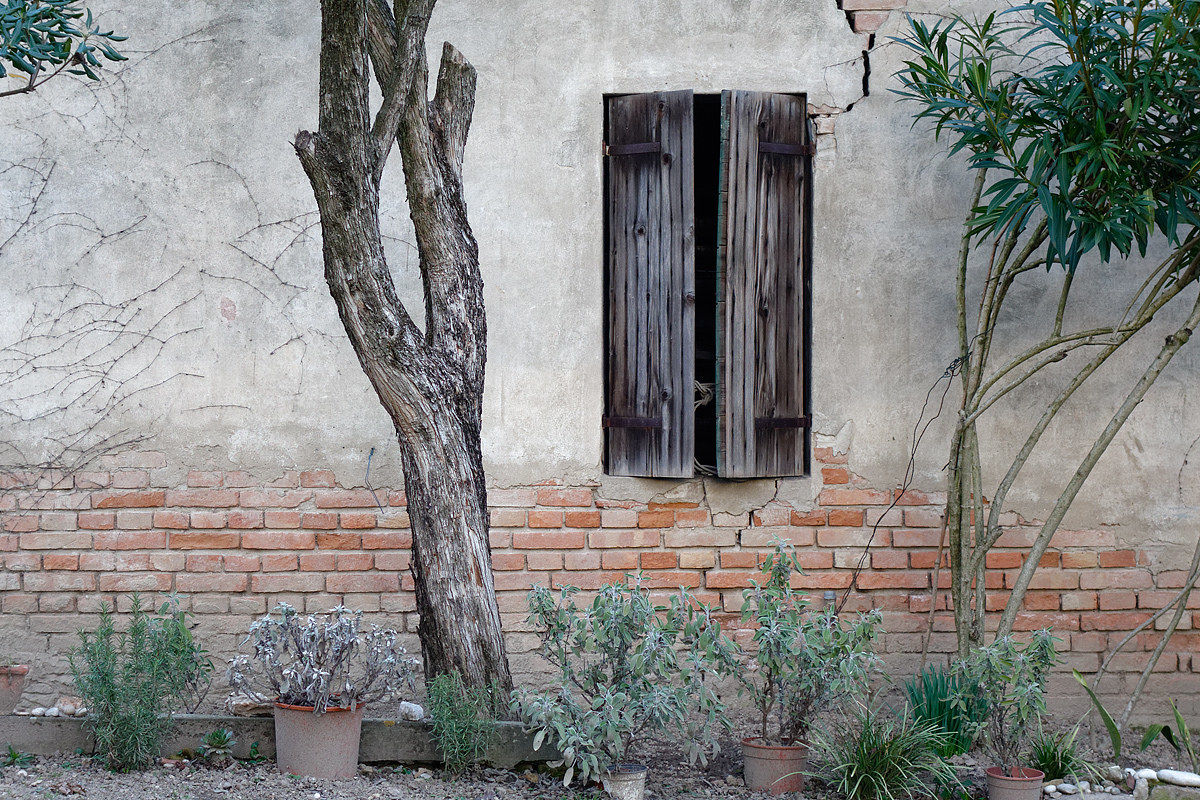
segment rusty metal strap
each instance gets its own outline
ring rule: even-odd
[[[810,156],[815,154],[815,145],[811,144],[795,144],[764,142],[759,141],[758,150],[760,154],[770,154],[800,156]]]
[[[806,429],[811,427],[811,416],[808,415],[800,417],[758,417],[754,420],[756,429],[790,429],[801,428]]]
[[[603,416],[603,426],[607,428],[627,428],[660,429],[663,427],[663,422],[662,417],[642,417],[608,416]]]
[[[610,156],[625,156],[658,153],[662,151],[662,146],[660,142],[644,142],[640,143],[616,144],[604,144],[604,154]]]

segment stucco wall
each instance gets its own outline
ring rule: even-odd
[[[5,463],[34,463],[61,452],[67,438],[73,465],[113,449],[161,453],[157,485],[186,486],[189,471],[236,471],[264,485],[288,469],[330,468],[343,488],[364,485],[369,453],[373,485],[399,486],[393,434],[350,350],[322,281],[315,203],[289,143],[296,129],[315,126],[318,16],[315,2],[163,2],[95,3],[105,22],[131,34],[128,64],[97,86],[60,81],[39,94],[2,100],[5,151],[0,160],[0,347],[35,336],[39,370],[14,373],[0,388]],[[902,51],[884,42],[901,27],[902,12],[890,13],[874,40],[856,32],[833,0],[613,0],[591,3],[441,1],[430,34],[431,53],[448,37],[479,69],[478,103],[466,157],[467,194],[487,285],[490,354],[483,443],[491,482],[499,488],[547,481],[594,486],[599,501],[699,501],[718,513],[744,514],[776,500],[801,511],[815,507],[823,477],[737,483],[610,479],[601,473],[602,343],[601,99],[605,93],[673,88],[802,91],[826,114],[816,165],[813,398],[816,431],[853,457],[861,485],[889,489],[900,484],[910,436],[926,392],[953,358],[953,262],[969,180],[888,91]],[[1065,525],[1072,531],[1110,526],[1115,547],[1150,549],[1153,569],[1165,569],[1194,538],[1200,494],[1196,479],[1200,407],[1187,401],[1200,369],[1195,345],[1178,357],[1101,462]],[[1063,416],[1013,504],[1027,518],[1040,516],[1115,402],[1166,328],[1144,333],[1123,364],[1103,371]],[[389,255],[406,299],[417,305],[419,289],[398,164],[394,157],[384,182]],[[985,446],[1014,447],[1046,389],[1034,385],[998,408],[985,427]],[[1078,318],[1114,305],[1141,265],[1087,265]],[[916,487],[941,489],[948,428],[934,425],[918,458]],[[1017,288],[1012,307],[1040,320],[1054,297],[1051,279],[1034,272]],[[99,363],[106,379],[89,385],[58,379]],[[1001,321],[1017,351],[1027,320]],[[109,319],[59,351],[64,334]],[[872,42],[867,96],[862,49]],[[82,405],[55,410],[90,385]]]

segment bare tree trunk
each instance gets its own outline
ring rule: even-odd
[[[427,676],[456,670],[468,686],[512,688],[491,571],[485,480],[479,446],[487,330],[478,255],[462,196],[461,163],[474,102],[475,71],[451,45],[445,45],[434,100],[429,102],[424,38],[435,0],[397,0],[392,10],[379,0],[322,0],[319,130],[297,134],[294,146],[313,187],[321,218],[326,281],[358,360],[395,426],[404,472],[413,540],[413,567],[421,639]],[[399,135],[410,211],[414,223],[425,294],[425,329],[422,333],[399,300],[384,255],[379,223],[379,188],[384,165]],[[369,106],[370,65],[372,59],[384,98],[372,121]]]

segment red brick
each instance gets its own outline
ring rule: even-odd
[[[600,528],[601,514],[599,510],[565,510],[565,526],[571,528]]]
[[[791,521],[792,508],[778,505],[771,505],[751,512],[751,525],[773,527],[789,525]]]
[[[337,528],[337,514],[329,512],[310,512],[302,514],[301,527],[306,529],[331,530]]]
[[[409,514],[404,511],[391,513],[379,520],[379,527],[398,529],[406,529],[411,526]]]
[[[829,464],[843,464],[848,462],[848,454],[836,452],[832,447],[819,446],[814,448],[814,457],[817,461]]]
[[[98,550],[124,550],[161,549],[167,547],[167,534],[163,531],[107,531],[96,533],[93,538],[93,547]]]
[[[1061,595],[1061,606],[1063,611],[1081,611],[1094,610],[1098,608],[1098,592],[1069,592]]]
[[[637,569],[638,561],[638,556],[637,551],[615,550],[603,553],[601,563],[602,568],[608,570],[633,570]]]
[[[375,528],[377,520],[375,514],[371,513],[339,513],[339,523],[342,528],[359,530]]]
[[[312,532],[300,531],[286,531],[252,530],[242,534],[242,547],[246,549],[259,550],[304,550],[313,549],[316,545],[316,537]]]
[[[336,554],[331,552],[312,552],[299,554],[299,568],[304,571],[322,572],[335,570],[336,564]]]
[[[707,509],[699,508],[693,509],[680,509],[675,511],[675,525],[678,527],[686,527],[688,528],[708,525],[710,521],[709,513]]]
[[[334,473],[329,470],[307,470],[300,473],[300,486],[306,488],[332,488],[336,485]]]
[[[110,530],[114,528],[115,524],[115,513],[111,512],[97,511],[83,511],[78,514],[78,528],[86,530]]]
[[[800,526],[819,527],[827,524],[827,512],[823,509],[815,509],[813,510],[804,512],[796,511],[792,511],[790,522],[791,526]]]
[[[552,588],[557,589],[572,586],[586,591],[599,589],[603,586],[621,581],[626,575],[619,571],[608,571],[596,570],[575,572],[568,571],[555,573],[550,576],[550,584]]]
[[[904,569],[908,567],[908,554],[901,551],[889,550],[884,551],[878,551],[871,554],[870,562],[872,569]]]
[[[411,531],[376,531],[363,532],[361,539],[363,549],[409,549],[412,544]]]
[[[527,568],[532,571],[539,570],[562,570],[564,563],[564,558],[562,553],[550,551],[530,551],[526,556]]]
[[[55,572],[30,572],[25,574],[23,578],[23,584],[25,591],[35,593],[61,591],[94,591],[97,586],[96,573],[88,572],[71,572],[57,571]],[[170,577],[165,575],[169,587]],[[110,579],[117,576],[107,575]]]
[[[1017,614],[1014,624],[1014,631],[1030,631],[1049,628],[1059,633],[1069,631],[1076,631],[1080,629],[1079,614],[1060,613],[1029,612],[1023,611]]]
[[[190,524],[190,514],[186,512],[161,510],[153,512],[152,521],[153,527],[176,529],[187,529]]]
[[[148,511],[122,510],[116,512],[116,521],[115,525],[116,529],[125,530],[146,530],[152,528],[153,517],[153,513]]]
[[[1080,569],[1096,568],[1098,562],[1097,553],[1089,551],[1071,551],[1061,553],[1061,564],[1063,568]]]
[[[225,528],[227,525],[227,515],[223,512],[192,512],[190,516],[190,527],[200,529],[214,529]]]
[[[525,565],[525,555],[518,553],[492,553],[492,560],[493,569],[499,571],[511,571],[524,569]]]
[[[392,574],[361,574],[347,573],[329,575],[326,580],[326,591],[334,593],[377,592],[391,592],[398,591],[400,587],[399,576]]]
[[[340,509],[377,508],[381,502],[376,495],[369,490],[362,489],[360,490],[341,490],[316,492],[314,498],[316,507],[322,509]]]
[[[374,565],[374,555],[367,553],[339,553],[337,557],[336,567],[338,571],[344,572],[355,571],[363,571],[372,569]]]
[[[411,555],[407,552],[380,552],[375,555],[375,560],[376,568],[381,570],[400,571],[406,571],[410,568],[411,560]]]
[[[238,547],[240,535],[236,532],[222,530],[220,531],[184,531],[172,533],[170,537],[170,548],[176,550],[209,549],[226,549]]]
[[[825,529],[817,531],[817,541],[820,547],[841,548],[860,548],[868,546],[879,548],[887,547],[889,543],[889,533],[885,530],[872,531],[868,529],[859,528],[854,530],[842,529]]]
[[[562,527],[564,516],[562,510],[556,510],[540,508],[537,508],[528,510],[527,519],[527,525],[531,528],[557,528]]]
[[[504,572],[494,575],[495,587],[497,591],[527,591],[538,585],[544,586],[549,584],[549,572]]]
[[[221,508],[228,508],[237,506],[239,497],[237,491],[226,489],[190,489],[186,490],[170,490],[166,492],[165,501],[167,506],[178,507]]]
[[[526,523],[526,512],[524,508],[492,508],[489,513],[490,525],[493,527],[524,527]]]
[[[261,511],[254,511],[236,510],[228,512],[228,527],[235,529],[255,529],[262,528],[264,524],[264,513]]]
[[[155,573],[141,573],[125,574],[99,573],[97,581],[97,589],[102,592],[164,592],[170,590],[172,579],[171,574]]]
[[[667,509],[662,510],[638,512],[638,528],[661,528],[672,527],[674,524],[674,511]]]
[[[318,592],[324,590],[326,581],[324,574],[304,573],[255,574],[251,576],[251,591],[257,593],[306,592]]]
[[[23,550],[52,550],[71,549],[82,550],[93,546],[93,534],[69,531],[53,532],[23,533],[19,535],[19,547]],[[97,533],[96,538],[106,534]]]
[[[884,589],[923,589],[929,587],[929,576],[923,573],[894,571],[880,572],[871,572],[865,571],[859,574],[857,581],[858,587],[863,590]]]
[[[98,509],[121,508],[150,508],[163,506],[165,501],[165,491],[157,491],[113,492],[96,492],[92,494],[91,499],[92,507]]]
[[[1150,614],[1146,613],[1126,611],[1118,612],[1088,612],[1080,615],[1081,628],[1085,631],[1126,631],[1131,630],[1149,618]]]
[[[65,553],[48,553],[44,555],[42,562],[42,568],[46,570],[75,570],[79,569],[79,554]]]
[[[223,565],[225,570],[229,572],[256,572],[264,564],[266,559],[290,559],[293,563],[292,569],[296,569],[294,565],[296,556],[288,554],[268,554],[260,558],[258,555],[235,554],[230,553],[223,557]]]
[[[1136,558],[1136,553],[1132,550],[1118,550],[1114,551],[1102,551],[1098,553],[1099,566],[1103,568],[1134,567],[1137,565]]]
[[[264,572],[278,572],[295,571],[299,569],[299,560],[297,554],[287,553],[267,553],[262,556],[255,559],[259,562],[259,568]],[[246,571],[259,571],[257,569]]]
[[[591,507],[593,503],[593,495],[591,489],[581,488],[571,489],[537,489],[535,498],[537,505],[544,506],[569,507]]]
[[[197,488],[213,488],[222,486],[224,479],[224,475],[222,472],[208,471],[197,471],[193,470],[188,472],[187,479],[187,486]]]
[[[1031,591],[1026,593],[1023,604],[1023,608],[1033,611],[1056,611],[1060,610],[1060,599],[1065,596],[1057,592],[1043,591],[1045,592]]]
[[[915,528],[940,528],[942,524],[942,510],[937,508],[918,507],[904,509],[904,523],[906,527]]]
[[[264,526],[271,528],[300,528],[302,513],[297,511],[279,511],[269,510],[264,512]]]
[[[705,573],[704,584],[708,589],[734,589],[749,588],[751,581],[762,580],[759,571],[726,571],[710,570]]]
[[[632,509],[618,508],[609,508],[601,511],[601,523],[603,527],[610,527],[629,528],[637,526],[638,512]]]
[[[727,551],[719,553],[720,564],[723,569],[756,569],[759,564],[759,554],[756,552],[740,551]]]
[[[594,549],[620,548],[660,547],[662,543],[662,536],[660,530],[638,529],[605,529],[594,531],[588,534],[588,545]]]
[[[37,515],[16,515],[8,516],[2,520],[2,526],[3,530],[16,533],[23,532],[31,532],[37,530],[39,520]]]
[[[283,490],[279,491],[265,490],[243,490],[238,493],[239,506],[250,508],[275,508],[294,509],[312,498],[313,492],[307,491]]]
[[[830,552],[810,551],[803,551],[796,554],[797,561],[802,569],[828,569],[833,567],[834,563],[834,554]]]
[[[1098,594],[1099,609],[1104,611],[1121,610],[1127,610],[1137,608],[1137,597],[1135,593],[1130,591],[1107,590]]]
[[[544,532],[538,531],[514,531],[512,539],[512,547],[519,549],[581,549],[584,545],[585,533],[581,531]]]
[[[1153,587],[1153,580],[1151,575],[1148,571],[1140,570],[1124,570],[1113,572],[1103,572],[1096,570],[1089,570],[1080,574],[1080,589],[1145,589]]]
[[[829,485],[835,485],[848,484],[850,477],[849,471],[843,467],[826,467],[821,470],[823,484]]]
[[[536,493],[534,489],[492,489],[488,491],[488,501],[490,507],[533,507],[536,503]]]
[[[864,521],[864,512],[860,510],[840,509],[833,509],[828,512],[828,524],[831,526],[842,526],[857,527],[862,525]]]
[[[176,576],[176,590],[180,592],[216,592],[231,593],[244,591],[249,583],[249,577],[245,574],[212,573],[206,574],[192,574],[184,572]]]
[[[322,549],[360,549],[362,545],[362,538],[361,534],[340,531],[334,532],[322,532],[317,533],[317,546]]]
[[[641,568],[647,570],[676,569],[678,565],[678,556],[676,553],[662,552],[645,552],[641,554],[640,563]]]

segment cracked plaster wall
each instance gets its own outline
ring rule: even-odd
[[[59,339],[99,302],[120,320],[69,345],[70,359],[43,352],[42,370],[0,393],[6,416],[5,461],[38,460],[72,443],[85,459],[91,442],[143,439],[179,469],[240,469],[270,478],[282,467],[330,466],[345,486],[361,485],[371,447],[373,481],[394,485],[397,462],[391,429],[347,345],[322,281],[314,201],[289,144],[295,130],[315,124],[318,21],[315,2],[96,3],[105,21],[130,34],[128,66],[98,86],[65,83],[3,105],[5,151],[0,158],[0,346],[47,331]],[[600,496],[619,499],[704,498],[715,510],[745,511],[777,497],[803,509],[813,503],[820,480],[678,482],[607,478],[601,474],[601,100],[604,94],[684,87],[703,92],[734,88],[808,92],[822,133],[816,168],[813,409],[818,437],[852,453],[854,470],[874,486],[895,486],[904,472],[911,430],[927,390],[954,355],[951,269],[969,177],[918,129],[887,89],[902,54],[886,40],[898,32],[903,12],[891,12],[873,37],[830,0],[623,0],[565,5],[544,0],[442,0],[434,17],[429,50],[450,38],[479,69],[478,103],[465,161],[468,198],[487,286],[490,355],[484,440],[491,481],[501,487],[557,478],[568,484],[598,483]],[[1096,470],[1068,525],[1120,523],[1136,539],[1185,541],[1195,524],[1198,409],[1187,402],[1200,366],[1195,346],[1179,356]],[[1017,507],[1045,508],[1051,482],[1072,470],[1110,397],[1129,381],[1130,369],[1109,368],[1058,425]],[[389,256],[408,303],[418,305],[418,282],[397,157],[384,180]],[[71,399],[72,360],[111,362],[88,408],[31,399],[49,386]],[[1093,267],[1082,308],[1110,306],[1135,266]],[[939,489],[948,427],[938,423],[917,461],[917,487]],[[986,433],[1009,439],[1044,395],[1033,385],[991,419]],[[1016,290],[1021,304],[1044,311],[1051,300],[1036,274]],[[135,348],[111,342],[113,330],[142,332]],[[1135,359],[1153,350],[1165,328],[1143,336]],[[871,44],[869,94],[864,96],[863,49]],[[921,3],[912,11],[944,12],[946,5]]]

